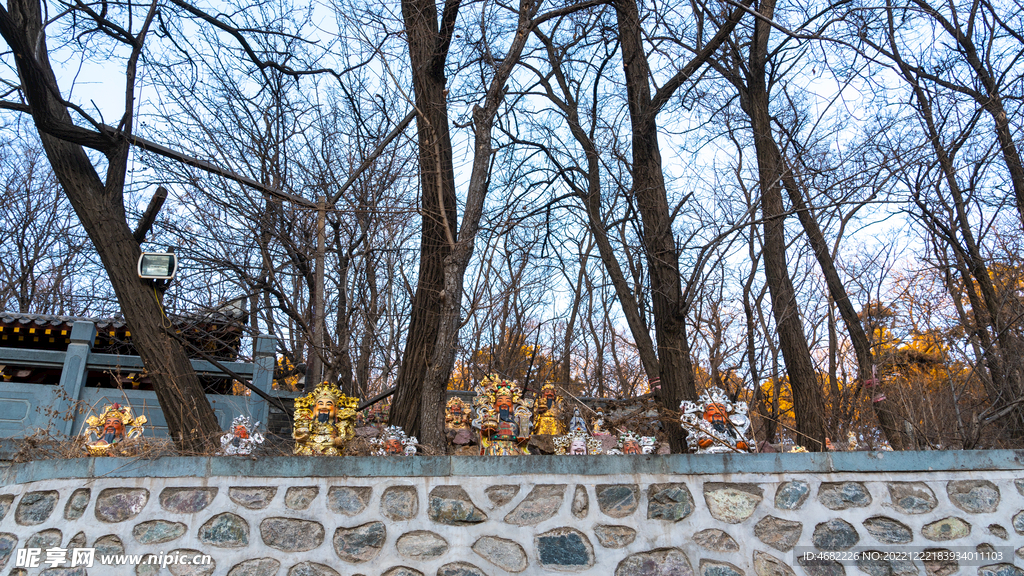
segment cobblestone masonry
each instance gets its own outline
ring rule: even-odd
[[[574,573],[622,576],[914,576],[1024,576],[1024,454],[1011,452],[998,469],[971,469],[968,463],[941,470],[913,470],[899,464],[904,455],[885,455],[891,465],[856,471],[823,470],[800,459],[787,471],[786,457],[751,459],[755,471],[743,472],[743,459],[728,460],[716,473],[671,473],[663,470],[698,461],[651,456],[634,465],[625,457],[593,457],[569,468],[553,458],[516,459],[526,471],[514,473],[517,461],[463,458],[476,474],[432,474],[417,463],[390,464],[385,460],[322,458],[310,469],[237,461],[244,474],[214,474],[210,459],[184,459],[162,465],[136,466],[134,473],[100,474],[93,468],[116,461],[69,461],[67,468],[39,463],[7,466],[0,488],[0,574],[19,576],[201,576],[484,576]],[[796,556],[803,550],[842,552],[919,550],[924,548],[988,553],[988,560],[960,561],[861,559],[844,564],[804,562]],[[15,568],[17,549],[95,547],[98,560],[92,568]],[[175,552],[210,555],[214,561],[206,566],[100,565],[100,554],[167,554]]]

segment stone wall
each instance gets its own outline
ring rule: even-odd
[[[873,576],[1024,576],[1024,452],[865,453],[801,455],[393,458],[168,458],[152,461],[107,458],[13,464],[0,472],[0,574],[57,576],[191,574],[241,576],[456,576],[573,573],[624,576],[837,576],[863,573]],[[97,558],[91,568],[64,565],[15,568],[18,549],[95,548]],[[205,565],[102,565],[102,556],[126,553],[170,558],[209,555],[213,562]],[[843,552],[846,562],[810,561],[805,552]]]

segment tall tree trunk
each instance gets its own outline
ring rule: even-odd
[[[652,110],[649,81],[650,69],[642,44],[640,18],[635,0],[618,0],[615,5],[626,81],[628,104],[632,128],[633,180],[632,190],[643,222],[643,237],[649,271],[658,355],[660,387],[652,390],[665,409],[675,412],[683,400],[696,400],[697,396],[686,328],[686,319],[689,308],[683,298],[678,260],[668,203],[657,132],[656,111]],[[667,419],[663,423],[669,437],[672,451],[678,453],[686,451],[685,437],[677,423]]]
[[[370,360],[373,348],[377,326],[381,313],[376,275],[376,260],[372,251],[368,251],[364,259],[365,264],[366,284],[370,296],[364,312],[364,329],[359,341],[358,356],[355,368],[355,388],[357,395],[365,394],[369,389],[370,367]]]
[[[153,289],[137,277],[136,265],[141,252],[126,219],[123,196],[129,146],[126,134],[132,130],[131,110],[126,111],[119,132],[97,133],[74,125],[64,103],[57,98],[59,88],[49,63],[39,2],[31,0],[9,0],[9,12],[0,7],[0,32],[14,53],[24,94],[52,168],[98,253],[110,279],[136,348],[150,374],[171,436],[183,452],[203,452],[212,447],[221,430],[183,347],[164,329],[170,327]],[[101,179],[81,144],[101,150],[107,158],[106,182]],[[128,102],[133,101],[134,61],[130,59],[126,76]],[[141,49],[143,33],[136,40]]]
[[[901,73],[910,86],[929,141],[953,201],[954,224],[950,227],[941,222],[918,196],[915,200],[924,217],[955,254],[964,269],[963,279],[965,291],[970,298],[976,331],[983,345],[985,363],[991,375],[994,396],[990,393],[993,408],[1008,410],[1007,428],[1010,435],[1016,438],[1024,437],[1024,405],[1011,406],[1024,392],[1024,376],[1021,372],[1019,360],[1011,357],[1020,347],[1017,337],[1007,328],[1003,304],[995,287],[992,275],[971,228],[967,212],[967,203],[957,178],[954,158],[943,144],[929,96],[922,87],[918,76],[900,56],[895,36],[894,16],[891,9],[887,11],[889,42]],[[994,341],[990,336],[989,330],[995,335]]]
[[[424,439],[421,417],[421,408],[425,381],[435,349],[445,296],[445,263],[453,249],[457,223],[455,184],[446,97],[446,81],[444,66],[447,44],[439,28],[436,4],[431,0],[402,0],[402,10],[412,69],[413,88],[417,113],[417,134],[420,175],[420,208],[422,215],[420,262],[405,348],[396,383],[397,388],[390,412],[390,424],[402,426],[406,433]],[[459,1],[446,3],[445,15],[449,15],[449,5],[457,13]]]
[[[826,239],[814,215],[804,200],[803,194],[791,166],[787,166],[783,173],[783,183],[793,207],[804,230],[815,257],[822,271],[832,301],[838,310],[850,336],[857,360],[859,380],[863,383],[873,378],[872,366],[875,362],[869,341],[859,317],[851,302],[843,282],[840,277]],[[893,402],[887,402],[884,407],[880,403],[871,401],[872,407],[887,440],[894,450],[902,450],[906,448],[906,440],[901,429],[901,419],[895,412],[897,405]],[[879,382],[874,382],[875,388],[864,388],[870,402],[873,389],[878,391]],[[830,311],[830,323],[834,321]]]
[[[528,38],[532,20],[542,2],[531,0],[520,0],[517,32],[507,52],[495,70],[484,99],[483,106],[476,106],[473,111],[474,143],[473,161],[466,198],[465,210],[458,238],[444,262],[444,294],[435,347],[424,383],[420,409],[422,426],[420,441],[442,451],[446,449],[446,437],[443,429],[445,392],[454,364],[461,321],[461,306],[465,272],[471,259],[489,185],[492,155],[491,138],[494,119],[505,96],[505,85],[513,69],[517,65]]]
[[[551,40],[542,33],[535,33],[545,45],[551,67],[561,93],[556,95],[549,87],[549,98],[561,109],[566,116],[571,134],[583,150],[586,160],[587,186],[585,190],[576,186],[572,180],[568,182],[582,199],[586,211],[588,228],[598,248],[599,255],[614,289],[628,327],[635,343],[642,366],[649,380],[656,378],[661,373],[656,350],[648,328],[643,319],[637,299],[624,274],[611,244],[602,212],[602,189],[600,167],[600,154],[596,145],[581,124],[577,100],[562,67],[562,61]]]
[[[574,287],[572,304],[569,317],[566,323],[565,333],[563,337],[563,353],[557,369],[559,374],[558,379],[563,385],[569,385],[572,380],[572,343],[574,339],[576,325],[582,303],[582,295],[590,252],[593,245],[589,244],[585,250],[581,249],[579,267]]]
[[[348,251],[342,251],[339,229],[335,227],[335,246],[339,257],[338,270],[338,297],[336,321],[337,345],[332,347],[334,351],[334,358],[327,371],[328,377],[332,382],[336,378],[340,388],[348,396],[358,396],[358,391],[353,380],[353,369],[351,357],[351,334],[348,296],[347,291],[351,257]]]
[[[764,233],[763,256],[766,279],[772,296],[772,307],[792,394],[798,436],[795,441],[813,452],[825,450],[824,406],[821,389],[812,362],[800,315],[794,287],[787,267],[784,221],[785,212],[780,181],[784,173],[784,161],[773,137],[766,80],[766,62],[770,24],[761,19],[756,22],[750,52],[746,96],[744,106],[750,119],[758,165]],[[773,16],[775,0],[764,0],[759,7],[760,14],[769,21]]]

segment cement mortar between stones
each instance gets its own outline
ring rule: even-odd
[[[262,558],[281,562],[275,570],[271,560],[245,566],[261,566],[260,576],[287,576],[295,566],[326,565],[343,575],[381,576],[397,567],[409,567],[427,576],[451,571],[455,565],[474,565],[484,576],[574,573],[598,575],[646,576],[649,572],[625,570],[642,562],[623,562],[633,555],[662,551],[649,557],[679,557],[661,552],[676,549],[685,555],[695,576],[702,566],[732,566],[743,576],[770,576],[768,554],[801,576],[815,576],[796,562],[794,555],[760,541],[754,527],[767,517],[803,524],[795,547],[811,547],[816,525],[840,518],[857,530],[859,549],[893,550],[899,548],[876,539],[863,523],[870,518],[887,517],[909,528],[913,538],[908,546],[963,547],[991,546],[1008,552],[1010,556],[984,565],[1006,564],[1016,568],[987,569],[1005,576],[1024,576],[1024,558],[1013,554],[1024,542],[1012,519],[1024,509],[1024,494],[1016,487],[1024,484],[1024,470],[983,471],[795,473],[557,475],[540,473],[502,476],[413,476],[284,478],[225,476],[202,478],[98,478],[83,480],[48,480],[0,486],[0,502],[13,497],[0,523],[0,555],[9,554],[0,567],[0,575],[12,573],[16,551],[41,532],[50,537],[59,529],[64,547],[81,531],[88,547],[107,536],[117,536],[127,554],[158,554],[185,549],[211,554],[215,562],[213,576],[224,576],[241,563]],[[265,544],[259,526],[266,518],[285,518],[317,523],[323,527],[323,542],[308,551],[287,552]],[[749,516],[736,524],[714,518],[703,496],[705,483],[760,488],[764,496]],[[474,506],[488,514],[484,522],[451,526],[430,520],[427,512],[431,491],[441,485],[462,487]],[[543,566],[536,537],[566,531],[583,535],[594,557],[590,568],[581,560],[568,567]],[[149,500],[136,515],[122,522],[100,522],[96,515],[96,498],[106,489],[147,489]],[[381,521],[387,530],[379,550],[365,549],[360,563],[345,562],[335,550],[334,536],[338,529],[349,529]],[[684,484],[693,496],[693,511],[677,522],[649,516],[649,489],[653,485]],[[946,486],[953,481],[987,481],[998,489],[999,499],[993,512],[970,513],[951,503]],[[536,490],[537,486],[566,485],[554,514],[528,526],[504,521]],[[248,545],[236,547],[218,547],[202,542],[200,527],[224,512],[240,517],[248,526]],[[907,514],[892,504],[889,482],[920,482],[932,492],[938,505],[926,513]],[[822,483],[860,482],[872,499],[869,505],[838,510],[828,509],[818,497]],[[601,512],[594,489],[599,485],[637,486],[637,508],[626,516],[613,517]],[[436,557],[412,558],[400,554],[396,542],[404,535],[419,531],[432,533],[447,542],[447,550]],[[172,512],[161,506],[161,494],[196,488],[217,488],[211,502],[196,513]],[[16,514],[23,496],[55,490],[59,496],[50,515],[37,524],[18,524]],[[409,520],[393,520],[383,514],[380,503],[385,490],[394,487],[416,490],[415,510]],[[329,510],[328,493],[337,487],[371,489],[367,505],[351,516]],[[159,521],[186,525],[184,535],[158,544],[143,544],[132,534],[136,525]],[[954,540],[930,540],[923,535],[924,528],[946,518],[956,518],[971,526],[970,534]],[[792,510],[775,508],[776,490],[794,479],[809,484],[809,497]],[[264,508],[248,509],[231,499],[231,488],[259,488],[278,487]],[[97,565],[87,571],[94,576],[172,575],[168,568]],[[620,548],[605,548],[596,534],[611,525],[636,530],[635,538]],[[502,560],[512,573],[492,561],[500,557],[493,549],[500,540],[515,542],[526,554],[526,568],[511,560]],[[285,504],[288,487],[317,487],[318,491],[307,508],[297,510]],[[64,509],[72,494],[80,488],[90,488],[90,499],[78,519],[65,520]],[[693,536],[707,530],[721,530],[739,547],[704,548],[709,539]],[[571,512],[577,484],[586,490],[590,505],[581,518]],[[493,498],[493,486],[519,486],[515,495],[498,505]],[[491,560],[474,551],[473,545],[487,536]],[[962,566],[959,574],[983,576],[980,566]],[[1010,540],[1002,540],[988,528],[994,524],[1007,530]],[[47,565],[25,571],[25,576],[38,576]],[[846,576],[861,575],[859,568],[847,565]],[[923,564],[916,562],[917,574],[929,576]],[[755,568],[755,555],[761,558],[762,575]],[[18,538],[11,548],[4,534]],[[550,497],[551,489],[541,487],[538,492]],[[243,567],[230,575],[247,574]],[[506,558],[519,557],[514,550]]]

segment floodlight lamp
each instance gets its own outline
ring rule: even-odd
[[[157,279],[168,280],[172,279],[175,275],[177,267],[177,258],[175,254],[171,253],[143,253],[138,262],[138,274],[141,279]]]

